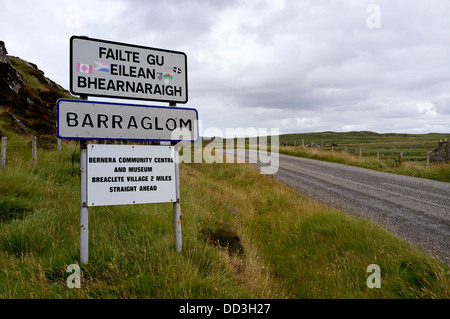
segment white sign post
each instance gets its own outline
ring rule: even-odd
[[[59,99],[57,103],[57,138],[80,139],[80,260],[81,264],[88,264],[88,207],[94,206],[173,202],[175,242],[175,251],[182,252],[179,171],[177,141],[196,141],[198,137],[198,115],[195,109],[177,108],[175,103],[188,103],[187,74],[187,58],[186,53],[77,36],[72,36],[70,40],[70,93],[80,96],[82,100]],[[89,96],[168,102],[170,107],[163,107],[86,101]],[[171,146],[104,145],[86,143],[90,140],[123,140],[160,141],[161,145],[168,143]]]
[[[176,200],[173,204],[173,216],[174,228],[175,252],[181,252],[182,248],[181,220],[181,215],[180,194],[180,190],[179,167],[179,150],[177,145],[172,142],[175,148],[175,170],[176,192]],[[177,105],[173,102],[168,105],[174,107]]]

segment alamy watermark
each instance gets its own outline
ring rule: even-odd
[[[371,4],[367,6],[366,11],[369,14],[366,20],[366,24],[367,28],[372,29],[377,29],[381,28],[381,9],[379,5],[377,4]]]
[[[226,128],[225,135],[219,128],[209,128],[203,132],[203,136],[216,136],[214,137],[200,137],[197,142],[179,142],[177,145],[180,151],[179,162],[186,163],[225,163],[246,163],[259,164],[261,174],[274,174],[278,171],[279,165],[279,128],[271,128],[270,131],[266,128],[249,128],[245,129],[239,128]],[[182,140],[186,141],[191,140],[191,132],[186,129],[177,129],[172,132],[172,140]],[[203,145],[203,141],[206,141],[206,145]]]
[[[68,28],[73,29],[77,29],[81,28],[81,10],[80,6],[75,4],[70,4],[72,5],[67,6],[66,11],[67,15],[66,24]]]
[[[71,264],[66,268],[66,272],[71,273],[68,277],[66,281],[66,284],[68,288],[81,288],[81,270],[79,265],[77,264]]]
[[[379,265],[375,264],[372,264],[367,267],[366,272],[370,274],[366,281],[367,287],[371,289],[374,288],[381,288],[381,270]],[[66,283],[68,288],[72,289],[73,288],[81,288],[81,270],[79,264],[72,264],[67,267],[66,272],[71,273],[68,277]]]
[[[366,271],[367,273],[371,273],[368,277],[366,283],[368,288],[381,288],[381,270],[379,265],[375,264],[372,264],[367,267]]]

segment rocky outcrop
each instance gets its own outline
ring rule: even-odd
[[[51,134],[55,134],[56,124],[56,103],[59,98],[72,98],[69,92],[45,76],[43,71],[39,69],[37,65],[14,56],[8,54],[4,42],[0,40],[0,115],[1,119],[0,124],[6,128],[24,134],[28,133]]]
[[[430,160],[435,163],[446,163],[450,162],[450,147],[449,143],[446,138],[445,141],[442,141],[438,142],[438,146],[433,150],[430,153]]]
[[[3,41],[0,41],[0,75],[1,73],[0,82],[0,92],[5,96],[12,93],[19,94],[23,91],[25,85],[24,81],[22,77],[14,68],[7,54],[7,50]]]
[[[3,41],[0,41],[0,63],[10,63],[10,61],[7,55],[7,51],[5,45]]]
[[[312,144],[306,144],[306,147],[317,148],[321,148],[321,146],[313,142],[310,143]]]

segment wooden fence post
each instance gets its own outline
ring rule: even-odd
[[[7,138],[8,137],[4,136],[2,138],[1,148],[0,163],[0,169],[1,169],[5,168],[6,162],[6,154]]]

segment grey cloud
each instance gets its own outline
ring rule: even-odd
[[[450,51],[448,36],[450,29],[449,2],[439,0],[419,0],[409,1],[387,0],[368,1],[354,0],[218,1],[196,0],[165,1],[161,0],[112,0],[100,2],[80,2],[80,8],[89,8],[89,18],[82,18],[82,28],[75,30],[63,30],[60,18],[58,24],[52,18],[57,10],[47,13],[52,6],[63,10],[70,2],[46,4],[42,10],[36,6],[36,14],[21,13],[29,4],[9,3],[4,7],[9,11],[0,25],[6,36],[8,49],[24,47],[42,47],[42,42],[34,34],[47,32],[46,45],[61,48],[50,58],[48,52],[38,52],[31,54],[28,48],[24,57],[38,64],[44,71],[52,69],[52,77],[67,78],[67,57],[59,53],[67,49],[69,32],[116,41],[183,51],[188,55],[189,104],[203,112],[205,123],[212,125],[238,121],[241,127],[245,124],[267,126],[282,125],[285,130],[297,130],[302,125],[306,130],[363,128],[378,131],[395,129],[416,131],[449,127],[450,119],[449,87]],[[366,26],[367,6],[373,3],[379,5],[381,16],[381,29],[371,29]],[[42,17],[42,25],[30,34],[32,19],[27,25],[27,19],[35,16]],[[94,14],[102,8],[115,7],[105,16]],[[11,27],[15,23],[11,16],[18,16],[19,26]]]

